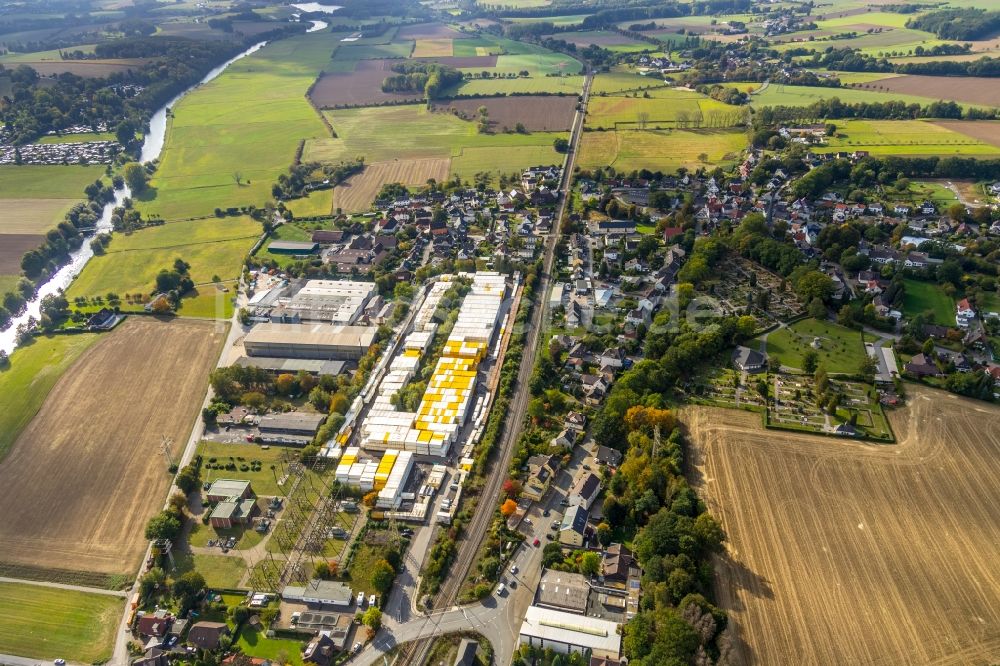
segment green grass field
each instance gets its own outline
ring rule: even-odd
[[[290,210],[296,218],[330,215],[332,209],[333,193],[333,189],[315,191],[311,193],[306,197],[285,202],[286,207]]]
[[[906,95],[885,91],[843,87],[839,88],[815,86],[794,86],[779,84],[770,84],[759,93],[751,95],[750,101],[751,107],[758,108],[769,106],[808,106],[820,100],[836,98],[845,103],[879,103],[893,101],[900,101],[910,104],[914,103],[923,106],[933,103],[937,98]],[[752,83],[728,83],[727,86],[744,90],[760,88],[760,84]],[[863,85],[877,86],[877,82]]]
[[[192,290],[183,295],[177,314],[184,317],[227,320],[232,317],[234,310],[234,305],[232,301],[236,293],[237,280],[230,280],[222,282],[198,285]]]
[[[205,463],[210,462],[211,458],[216,458],[218,463],[228,463],[232,457],[237,466],[256,460],[261,462],[261,471],[222,470],[204,469],[202,473],[202,480],[209,483],[219,478],[245,480],[250,481],[255,493],[259,496],[273,496],[281,494],[288,489],[276,484],[282,477],[289,461],[298,461],[299,450],[273,446],[264,450],[258,444],[244,443],[231,444],[207,441],[202,441],[197,448],[197,453],[203,456]],[[271,469],[272,464],[276,469]]]
[[[927,282],[910,279],[904,279],[905,293],[902,309],[905,316],[909,318],[919,314],[932,314],[935,323],[946,326],[954,326],[956,322],[954,300],[945,293],[942,286],[932,282]]]
[[[793,368],[802,369],[803,354],[810,349],[814,338],[819,338],[821,346],[817,351],[821,365],[824,365],[829,373],[856,373],[865,356],[861,332],[850,329],[831,322],[808,318],[769,333],[767,339],[767,353],[770,358],[777,357],[781,365]]]
[[[63,658],[73,662],[102,663],[111,657],[114,637],[125,603],[124,599],[110,596],[49,588],[24,584],[0,583],[0,653],[12,654],[39,659]]]
[[[973,156],[1000,156],[1000,148],[946,128],[929,121],[915,120],[894,120],[878,121],[856,120],[837,120],[837,134],[829,138],[827,145],[814,148],[815,152],[827,152],[865,150],[874,155],[942,155]]]
[[[514,18],[508,19],[513,23],[524,23],[551,22],[553,25],[561,27],[575,25],[581,23],[583,19],[590,15],[586,14],[577,14],[575,15],[567,15],[550,17]]]
[[[111,141],[116,139],[115,134],[108,132],[90,132],[78,134],[68,134],[59,136],[55,135],[47,135],[40,138],[36,143],[43,144],[77,143],[100,141]]]
[[[0,274],[0,294],[5,294],[14,290],[20,278],[18,275],[12,275]]]
[[[157,213],[166,219],[211,214],[214,208],[252,204],[261,205],[270,198],[271,187],[279,174],[285,171],[292,162],[299,141],[306,138],[327,136],[327,131],[304,95],[319,72],[330,64],[330,55],[342,34],[319,32],[272,42],[263,49],[233,64],[224,74],[185,97],[174,109],[160,166],[150,183],[150,192],[143,195],[138,205],[143,212]],[[236,184],[235,172],[240,174],[242,184]]]
[[[457,95],[493,95],[519,93],[542,93],[579,95],[582,91],[583,77],[575,75],[568,76],[473,79],[464,81],[448,91],[448,96]]]
[[[128,235],[116,234],[105,255],[94,257],[66,291],[69,300],[79,296],[91,297],[114,292],[123,297],[127,293],[150,294],[154,288],[156,275],[161,269],[171,268],[176,258],[182,258],[191,265],[189,270],[192,280],[198,285],[211,282],[216,275],[225,282],[238,278],[244,258],[261,232],[261,225],[247,217],[234,217],[175,222],[141,230]]]
[[[622,172],[645,168],[672,173],[682,166],[689,169],[719,165],[733,164],[747,144],[746,133],[740,130],[623,130],[619,131],[593,131],[583,133],[578,165],[582,168],[594,168],[610,165]],[[705,161],[699,159],[704,153]]]
[[[286,663],[292,666],[303,666],[301,651],[305,645],[304,641],[299,641],[288,639],[268,638],[263,630],[255,629],[245,624],[239,633],[238,640],[234,642],[234,647],[238,647],[243,654],[253,657],[268,659],[275,663]]]
[[[17,166],[3,164],[0,168],[0,199],[12,198],[23,199],[66,199],[81,200],[86,199],[83,191],[86,186],[101,177],[105,169],[99,166],[59,165],[25,165]]]
[[[16,349],[10,359],[10,366],[0,372],[0,395],[4,396],[4,409],[0,411],[0,461],[5,456],[21,432],[25,428],[41,407],[46,397],[58,379],[67,369],[97,338],[97,334],[79,334],[36,338],[32,343]]]
[[[696,92],[669,88],[658,88],[632,96],[592,96],[589,101],[586,122],[587,127],[610,129],[622,125],[621,129],[637,129],[639,120],[645,118],[650,128],[661,126],[666,129],[680,120],[699,120],[706,126],[731,126],[740,123],[744,112],[739,107],[728,105]]]
[[[559,164],[563,157],[552,148],[553,139],[567,134],[540,132],[525,134],[479,134],[474,123],[446,114],[429,112],[423,105],[402,105],[398,106],[324,111],[339,137],[308,142],[302,159],[310,161],[335,162],[364,155],[366,163],[398,159],[423,158],[452,158],[452,172],[470,178],[478,171],[510,172],[532,164]]]
[[[662,87],[667,86],[658,74],[647,76],[631,71],[623,69],[619,69],[604,73],[599,73],[594,79],[591,90],[592,99],[603,93],[614,93],[628,90],[628,91]]]
[[[174,578],[188,571],[197,570],[205,579],[207,587],[219,589],[233,589],[238,587],[243,575],[247,569],[245,561],[240,557],[232,557],[224,555],[214,555],[196,554],[175,550],[174,557],[176,568],[171,574]]]

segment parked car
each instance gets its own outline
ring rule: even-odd
[[[537,548],[540,544],[540,540],[537,538],[536,537],[533,541],[533,545]]]
[[[504,583],[502,582],[500,583],[499,583],[496,589],[496,596],[501,597],[499,596],[503,596],[506,591],[506,587]]]
[[[362,645],[360,642],[356,642],[353,646],[352,650],[352,654],[356,654],[361,651],[362,647]]]
[[[510,568],[510,573],[513,574],[517,574],[519,569],[518,568],[516,565],[512,565]]]

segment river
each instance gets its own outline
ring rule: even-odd
[[[94,255],[90,245],[90,237],[86,237],[80,248],[71,254],[70,261],[59,269],[45,284],[40,286],[35,296],[27,305],[23,313],[13,319],[9,328],[0,333],[0,350],[10,354],[16,346],[16,331],[19,325],[28,321],[30,317],[38,318],[40,313],[40,301],[47,296],[57,294],[66,289],[87,263]],[[197,87],[214,79],[233,63],[261,49],[267,43],[263,40],[209,71],[201,81],[179,94],[156,112],[152,117],[141,148],[140,159],[144,163],[158,158],[163,149],[167,125],[168,111],[182,98]],[[131,193],[125,185],[115,190],[114,201],[106,205],[96,226],[97,233],[112,231],[111,218],[115,207],[120,206]],[[309,33],[324,28],[327,24],[321,21],[314,21]]]

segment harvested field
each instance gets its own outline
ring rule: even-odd
[[[569,131],[578,99],[574,96],[535,95],[537,96],[523,96],[468,99],[454,99],[435,106],[434,111],[449,112],[457,111],[459,116],[469,120],[476,120],[478,116],[478,108],[483,105],[487,108],[492,131],[501,131],[505,128],[513,130],[518,122],[523,123],[527,131]]]
[[[29,250],[39,247],[44,240],[44,236],[36,234],[1,234],[0,239],[0,274],[19,274],[21,270],[21,258]]]
[[[424,185],[431,177],[440,182],[447,180],[451,159],[432,158],[428,159],[397,160],[389,162],[380,162],[367,165],[363,172],[353,176],[335,188],[333,195],[333,208],[340,208],[345,212],[361,212],[369,210],[377,194],[383,185],[397,182],[409,186]]]
[[[453,54],[453,45],[451,39],[421,39],[416,41],[412,56],[415,58],[440,57],[451,57]]]
[[[940,121],[935,124],[954,132],[962,134],[992,145],[1000,147],[1000,122],[994,121]],[[995,89],[993,94],[998,94]]]
[[[209,369],[215,365],[226,328],[210,322],[177,320],[167,323],[143,317],[130,320],[88,349],[59,379],[36,416],[23,431],[0,466],[0,502],[5,508],[5,519],[0,524],[0,560],[10,563],[108,573],[135,572],[146,544],[142,534],[145,523],[161,506],[170,480],[161,446],[163,436],[171,439],[176,457],[200,411]]]
[[[483,55],[481,56],[442,56],[429,58],[429,60],[448,66],[460,69],[466,68],[473,69],[487,69],[496,67],[498,55]]]
[[[902,75],[880,80],[873,84],[879,87],[897,93],[920,96],[986,106],[1000,107],[1000,89],[995,79],[980,77],[942,77],[918,75]]]
[[[879,445],[763,430],[758,414],[708,408],[687,408],[682,418],[691,431],[693,482],[728,534],[727,554],[717,563],[716,587],[719,605],[729,611],[737,629],[738,663],[795,664],[992,664],[1000,650],[1000,583],[995,570],[1000,557],[999,490],[995,482],[1000,472],[1000,408],[920,387],[910,387],[910,405],[889,415],[899,444]]]
[[[0,218],[0,234],[35,234],[45,232],[54,227],[63,220],[66,213],[79,201],[70,199],[26,199],[2,199],[3,214]],[[0,258],[4,250],[0,247]]]
[[[33,69],[41,76],[47,76],[56,75],[67,72],[86,78],[102,78],[110,75],[138,69],[145,61],[141,59],[131,60],[93,60],[75,61],[71,60],[55,62],[51,61],[35,61],[19,62],[18,65],[27,65]]]
[[[347,106],[363,106],[391,102],[419,101],[423,99],[423,94],[405,93],[386,93],[381,90],[381,84],[385,78],[392,75],[391,66],[396,61],[378,60],[360,60],[352,73],[330,73],[322,75],[310,91],[310,99],[321,108],[333,108]]]
[[[435,23],[425,23],[401,27],[398,32],[397,39],[404,40],[465,39],[470,36],[443,24]]]

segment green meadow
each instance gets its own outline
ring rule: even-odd
[[[470,179],[477,171],[509,172],[534,163],[549,164],[561,163],[564,158],[551,147],[555,137],[567,137],[566,133],[537,132],[526,134],[479,134],[475,123],[460,119],[450,114],[429,112],[423,105],[400,105],[396,106],[323,111],[339,137],[308,141],[302,159],[333,163],[363,155],[367,163],[399,159],[426,158],[452,158],[451,172]]]
[[[0,583],[0,652],[39,659],[63,658],[69,661],[84,663],[103,663],[111,657],[114,637],[124,605],[124,599],[106,595],[78,592],[25,584]]]
[[[935,323],[945,326],[954,326],[956,321],[954,300],[945,293],[941,285],[931,282],[920,281],[911,279],[904,279],[905,294],[902,308],[904,315],[908,318],[922,314],[931,314]]]
[[[553,76],[531,77],[475,79],[467,80],[448,90],[448,95],[491,95],[521,93],[533,93],[568,94],[579,95],[582,90],[584,77],[575,75]]]
[[[82,334],[39,337],[29,344],[17,348],[11,356],[9,367],[0,371],[0,395],[5,396],[5,409],[0,410],[0,461],[4,457],[19,435],[42,406],[47,395],[62,374],[97,338],[97,334]]]
[[[824,366],[828,372],[848,374],[857,372],[866,354],[861,333],[831,322],[808,318],[771,332],[767,337],[767,352],[769,357],[778,359],[781,365],[798,369],[802,369],[804,353],[811,348],[813,341],[818,338],[819,344],[817,351],[820,364]]]
[[[85,196],[83,192],[85,187],[99,178],[104,174],[104,167],[98,166],[63,165],[1,165],[0,170],[0,199],[8,198],[67,199],[84,200]]]
[[[138,206],[145,213],[154,213],[169,219],[211,214],[214,208],[266,203],[274,180],[292,163],[298,142],[303,139],[327,136],[326,129],[304,95],[320,70],[329,65],[330,55],[342,34],[320,32],[277,41],[235,63],[221,76],[185,97],[173,111],[159,168],[151,181],[149,191],[140,197]]]
[[[77,296],[92,297],[114,292],[123,297],[127,294],[150,294],[154,288],[156,275],[162,269],[171,268],[176,258],[181,258],[190,264],[190,275],[197,286],[211,282],[215,276],[226,282],[238,278],[244,258],[261,232],[260,224],[247,217],[218,218],[169,223],[141,230],[128,235],[116,234],[104,255],[94,257],[67,290],[67,296],[71,301]]]
[[[628,171],[645,168],[667,172],[672,172],[681,167],[691,169],[733,164],[747,145],[746,133],[740,129],[692,130],[649,130],[590,131],[583,133],[578,163],[581,168],[591,169],[609,165],[620,171]]]
[[[897,101],[924,106],[936,101],[936,98],[906,95],[885,91],[848,87],[794,86],[778,84],[771,84],[759,92],[752,94],[750,98],[750,105],[755,108],[770,106],[808,106],[820,100],[837,98],[843,103],[876,103]],[[761,84],[753,83],[727,83],[726,87],[732,87],[745,91],[759,89]],[[877,81],[871,83],[861,82],[861,85],[878,86]]]
[[[656,127],[657,123],[672,123],[682,119],[701,119],[707,125],[710,119],[717,118],[719,123],[724,115],[734,121],[742,117],[742,111],[739,107],[728,105],[696,92],[669,88],[658,88],[653,90],[627,96],[591,96],[588,106],[586,125],[591,128],[613,128],[618,124],[627,124],[635,128],[635,124],[645,117],[650,127]]]
[[[829,138],[827,145],[814,148],[816,152],[828,152],[865,150],[874,155],[924,155],[995,156],[1000,155],[1000,148],[946,128],[929,121],[919,120],[837,120],[837,134]]]

